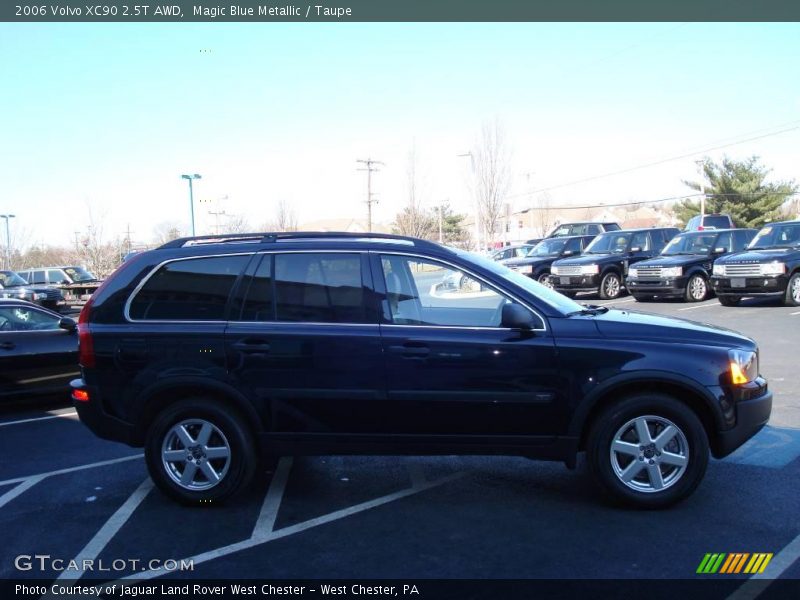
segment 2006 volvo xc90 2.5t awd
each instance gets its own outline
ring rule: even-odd
[[[129,259],[95,293],[81,313],[78,326],[82,378],[72,382],[72,398],[82,421],[99,436],[143,447],[152,479],[167,495],[189,504],[217,503],[248,486],[262,457],[289,454],[497,454],[563,461],[571,468],[582,450],[600,486],[615,499],[639,507],[664,507],[688,496],[702,480],[710,455],[724,457],[757,432],[769,419],[772,396],[759,372],[757,344],[740,334],[687,321],[579,304],[491,260],[417,239],[375,234],[283,233],[179,239]],[[478,284],[457,289],[442,283],[452,271],[466,274]]]

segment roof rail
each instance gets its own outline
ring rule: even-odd
[[[171,249],[197,245],[235,243],[249,243],[266,244],[284,241],[322,240],[361,241],[384,241],[389,244],[393,242],[421,247],[429,247],[442,248],[437,244],[427,240],[406,236],[381,233],[363,232],[365,233],[317,231],[305,231],[301,232],[274,232],[210,235],[179,238],[168,242],[159,247],[159,249]]]

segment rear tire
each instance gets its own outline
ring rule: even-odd
[[[639,508],[650,509],[665,508],[686,498],[697,488],[705,473],[709,457],[709,447],[706,433],[697,415],[687,406],[669,395],[658,393],[642,393],[626,397],[608,407],[599,414],[592,424],[587,443],[587,457],[593,475],[600,488],[616,502]]]
[[[183,504],[208,506],[221,503],[245,489],[252,480],[257,462],[254,438],[245,421],[239,414],[220,402],[207,397],[196,397],[182,400],[168,407],[156,416],[147,433],[145,444],[145,458],[150,475],[157,487],[168,496]]]
[[[800,272],[799,272],[792,275],[788,283],[784,300],[784,304],[788,306],[800,306]]]
[[[549,272],[545,272],[538,275],[537,278],[538,283],[539,283],[550,289],[554,287],[551,281]]]
[[[742,299],[739,297],[726,296],[718,295],[718,299],[721,305],[728,307],[738,306]]]
[[[599,292],[600,298],[606,300],[612,300],[621,296],[622,292],[622,284],[620,276],[616,272],[610,271],[604,275],[601,281]]]
[[[688,280],[684,295],[685,300],[688,302],[701,302],[708,298],[709,292],[708,282],[704,276],[698,273],[694,275]]]

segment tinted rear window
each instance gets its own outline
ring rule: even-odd
[[[732,224],[730,220],[727,216],[704,216],[704,227],[713,227],[719,229],[724,229],[732,227]]]
[[[238,276],[249,260],[250,255],[236,255],[182,260],[171,262],[163,266],[153,275],[147,281],[131,302],[129,314],[132,319],[147,320],[214,321],[225,320],[225,309],[229,294]]]
[[[278,321],[336,323],[375,323],[375,319],[368,316],[365,304],[365,294],[362,280],[361,255],[354,253],[299,253],[275,255],[274,262],[275,296],[276,317]]]

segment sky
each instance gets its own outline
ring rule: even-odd
[[[212,232],[211,209],[245,217],[254,229],[274,218],[279,202],[289,202],[301,223],[330,218],[366,218],[366,177],[355,160],[371,157],[386,163],[373,177],[375,221],[389,223],[406,202],[408,154],[416,148],[422,202],[432,207],[447,199],[456,210],[469,212],[468,161],[458,156],[472,149],[485,122],[501,123],[511,154],[510,202],[516,211],[531,204],[531,190],[546,190],[555,206],[654,200],[691,193],[681,180],[696,178],[695,159],[759,155],[775,179],[800,179],[800,77],[800,24],[710,23],[556,24],[552,23],[442,24],[400,23],[0,24],[0,213],[13,213],[12,239],[29,244],[68,245],[92,223],[109,239],[123,236],[129,226],[134,243],[149,242],[158,223],[174,222],[188,232],[191,211],[184,173],[202,174],[194,189],[197,234]],[[679,156],[685,157],[607,177],[593,177]]]

